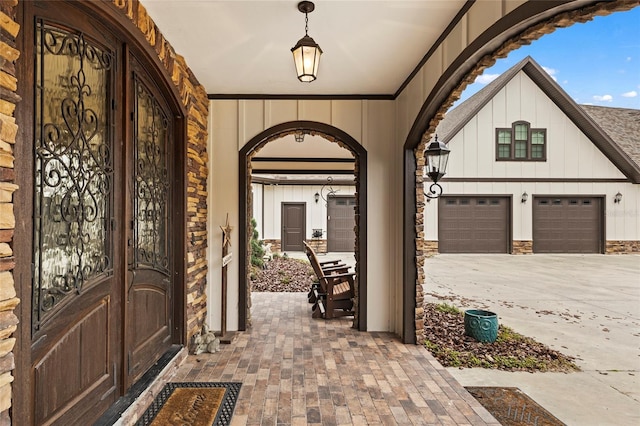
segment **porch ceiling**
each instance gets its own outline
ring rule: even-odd
[[[296,77],[290,48],[304,35],[304,16],[297,8],[297,0],[259,0],[255,1],[223,0],[141,0],[160,30],[178,53],[184,56],[189,66],[209,94],[348,95],[393,95],[399,88],[464,4],[466,0],[413,0],[409,1],[315,0],[316,8],[309,16],[309,34],[324,49],[318,79],[310,84],[300,83]]]

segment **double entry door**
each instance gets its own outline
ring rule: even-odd
[[[54,8],[45,2],[33,2],[28,6],[32,12],[35,40],[33,83],[34,104],[32,293],[30,390],[21,393],[34,395],[29,410],[34,424],[91,424],[160,358],[175,341],[174,320],[175,253],[170,237],[176,224],[170,208],[176,195],[173,159],[176,151],[176,120],[162,93],[124,43],[72,5],[57,1]]]

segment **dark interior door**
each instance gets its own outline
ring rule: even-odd
[[[118,277],[122,272],[122,259],[114,248],[118,243],[116,212],[123,210],[113,191],[119,182],[113,171],[121,160],[114,146],[116,128],[113,98],[116,91],[117,43],[94,21],[76,13],[74,9],[60,2],[55,3],[33,3],[35,43],[34,165],[33,188],[34,197],[31,373],[33,420],[36,424],[89,424],[119,397],[121,336],[118,320],[120,313],[120,291]],[[74,26],[57,24],[59,22],[74,22]]]
[[[131,196],[128,200],[128,210],[130,214],[130,232],[127,237],[128,251],[128,280],[126,294],[126,317],[125,322],[126,344],[126,385],[135,382],[172,345],[172,275],[173,266],[170,239],[171,222],[169,213],[172,200],[172,181],[173,171],[170,165],[170,151],[174,145],[174,130],[171,112],[151,80],[132,57],[130,78],[133,110],[131,114],[131,129],[128,192]]]
[[[306,217],[306,207],[305,203],[282,203],[282,251],[303,251],[303,240],[305,239]]]

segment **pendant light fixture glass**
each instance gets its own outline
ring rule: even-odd
[[[315,6],[313,2],[309,1],[301,1],[298,5],[299,11],[305,14],[305,36],[301,38],[291,50],[292,51],[298,79],[302,82],[311,82],[317,79],[319,62],[322,51],[320,47],[308,34],[308,14],[314,10]]]

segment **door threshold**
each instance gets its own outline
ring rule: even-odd
[[[175,373],[177,369],[187,357],[188,353],[187,349],[180,345],[172,345],[152,367],[130,388],[128,392],[117,400],[94,424],[94,426],[126,425],[130,424],[143,414],[147,407],[163,387]]]

